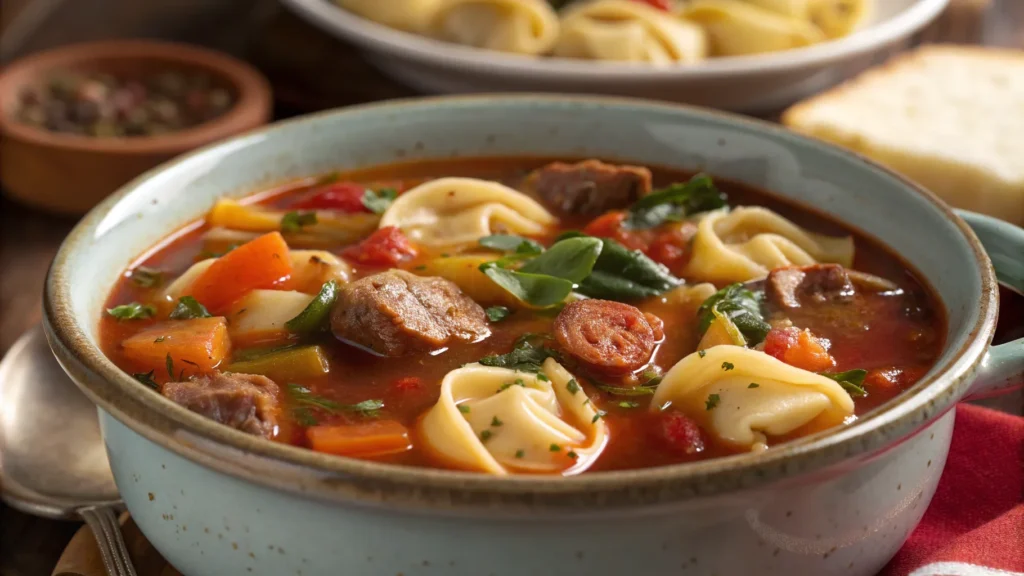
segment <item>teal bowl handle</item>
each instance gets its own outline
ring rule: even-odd
[[[999,282],[1024,295],[1024,229],[997,219],[967,211],[957,210],[958,215],[973,229],[991,259]],[[1024,338],[991,347],[983,359],[976,379],[968,392],[968,398],[975,399],[1007,392],[1024,384]]]

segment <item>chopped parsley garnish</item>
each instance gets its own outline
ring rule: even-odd
[[[570,379],[566,386],[567,390],[574,395],[580,391],[580,387],[575,379]]]
[[[167,337],[163,336],[159,336],[161,337],[157,337],[154,341],[154,343],[160,343],[165,341]]]
[[[488,430],[485,430],[480,433],[480,438],[482,442],[487,442],[493,435],[492,431]]]
[[[549,378],[543,373],[542,372],[538,372],[536,377],[539,381],[548,382]]]
[[[704,358],[706,355],[706,351],[702,349],[697,351],[700,358]]]
[[[618,404],[619,407],[627,409],[637,408],[639,405],[639,403],[634,401],[620,401]]]
[[[515,454],[515,458],[520,459],[524,457],[525,455],[525,451],[521,449],[518,449]]]
[[[470,410],[470,406],[466,405],[462,404],[464,405],[458,405],[458,409],[461,413],[466,414],[470,413],[471,409]]]
[[[505,306],[493,306],[486,308],[485,312],[489,321],[494,322],[498,322],[507,318],[511,311]]]
[[[734,369],[734,365],[732,363],[728,362],[723,362],[721,366],[724,371],[729,371]]]
[[[177,304],[171,313],[170,318],[176,320],[207,318],[212,316],[207,309],[192,296],[184,296],[179,299]]]
[[[592,424],[596,423],[597,421],[606,415],[606,412],[602,410],[597,410],[596,413],[592,419]]]
[[[280,225],[281,231],[287,233],[299,232],[303,227],[317,224],[317,216],[316,212],[301,212],[293,211],[285,214],[282,218]]]
[[[145,288],[150,288],[158,286],[162,281],[163,273],[155,269],[143,266],[139,266],[131,271],[130,276],[131,281],[138,286]]]
[[[857,397],[862,397],[867,396],[867,390],[862,386],[868,371],[861,369],[856,369],[838,373],[828,373],[822,372],[821,375],[836,381],[845,390],[852,396]]]
[[[757,388],[761,385],[757,384],[759,383],[753,382],[748,385],[748,388],[751,388],[749,389]]]
[[[557,445],[559,444],[552,443],[548,449],[552,452],[557,452],[561,451],[561,446]]]
[[[335,414],[343,412],[351,412],[360,414],[364,416],[371,416],[384,407],[384,401],[377,399],[371,399],[350,405],[341,404],[332,400],[316,395],[307,388],[297,384],[289,383],[286,387],[293,404],[300,408],[322,410],[329,413]]]
[[[139,382],[155,390],[159,390],[159,386],[153,378],[155,371],[151,371],[147,373],[136,373],[132,374],[133,378]]]
[[[720,402],[720,398],[719,394],[710,394],[707,399],[705,404],[706,406],[706,410],[710,411],[711,410],[718,406]]]
[[[506,368],[518,371],[536,373],[540,371],[541,365],[548,357],[558,358],[557,352],[547,346],[535,344],[533,335],[526,334],[517,340],[512,351],[506,354],[486,356],[478,361],[481,365]]]
[[[150,318],[156,314],[156,308],[151,305],[143,305],[137,302],[130,302],[132,303],[117,306],[106,310],[108,314],[120,320],[133,320]]]
[[[568,457],[574,460],[578,459],[578,454],[574,451],[570,450],[567,454]]]
[[[376,214],[383,214],[397,197],[397,190],[386,188],[374,191],[368,189],[364,191],[364,194],[361,200],[364,207]]]
[[[493,416],[492,420],[490,425],[493,427],[499,427],[503,425],[503,423],[497,416]]]
[[[174,379],[174,367],[173,360],[169,352],[166,356],[165,361],[166,370],[167,370],[169,378]]]

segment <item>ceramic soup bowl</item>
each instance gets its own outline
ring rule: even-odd
[[[142,531],[172,564],[187,575],[507,575],[614,576],[631,573],[721,575],[756,574],[873,575],[890,559],[922,516],[934,492],[947,455],[958,400],[1009,386],[1024,370],[1024,341],[990,348],[997,312],[997,277],[985,247],[1007,280],[1022,289],[1024,230],[973,214],[961,219],[934,196],[871,162],[772,125],[696,109],[626,100],[540,96],[491,96],[403,101],[319,114],[283,123],[190,154],[140,177],[91,212],[67,239],[56,258],[46,285],[45,320],[48,339],[63,367],[98,407],[109,459],[122,496]],[[948,314],[947,346],[932,372],[900,397],[843,428],[806,437],[763,452],[653,469],[587,474],[569,478],[509,477],[393,466],[330,456],[249,436],[202,418],[146,389],[104,357],[97,345],[98,322],[109,290],[129,263],[175,230],[202,216],[220,196],[238,196],[304,175],[412,159],[517,155],[608,158],[706,172],[767,188],[878,238],[904,257],[940,295]]]

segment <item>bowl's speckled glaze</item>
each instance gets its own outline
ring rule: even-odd
[[[994,270],[972,229],[931,194],[863,159],[765,123],[695,109],[616,99],[540,96],[489,96],[402,101],[325,113],[290,121],[190,154],[137,179],[93,211],[72,233],[55,260],[46,287],[45,313],[48,338],[60,362],[87,395],[99,404],[112,465],[123,495],[143,531],[172,562],[191,573],[237,573],[245,566],[263,574],[324,573],[345,565],[355,574],[428,573],[431,562],[464,562],[452,574],[617,574],[615,535],[658,556],[657,565],[678,570],[680,557],[699,551],[707,574],[761,565],[778,567],[779,573],[803,573],[823,557],[838,570],[840,559],[871,544],[870,560],[845,574],[867,574],[881,566],[919,519],[937,481],[948,446],[953,406],[968,390],[980,369],[984,377],[975,386],[999,387],[1024,361],[1020,342],[989,350],[997,308]],[[308,174],[412,159],[503,155],[596,156],[708,172],[767,188],[847,223],[897,249],[939,293],[949,313],[948,346],[935,368],[908,392],[843,429],[813,435],[761,453],[647,470],[595,473],[572,478],[492,477],[471,473],[417,469],[339,458],[267,442],[207,421],[139,385],[107,360],[96,346],[97,321],[106,295],[123,268],[169,233],[202,216],[219,196],[238,196]],[[1009,255],[1024,248],[1024,231],[972,217],[972,223],[1005,242]],[[819,552],[799,535],[812,528],[830,547]],[[267,562],[264,547],[303,551]],[[754,554],[747,565],[725,544],[731,541]],[[891,528],[896,545],[872,544]],[[227,529],[246,532],[226,547]],[[237,555],[239,539],[252,550]]]

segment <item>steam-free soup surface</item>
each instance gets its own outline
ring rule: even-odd
[[[142,384],[198,413],[247,433],[331,454],[418,466],[510,473],[561,474],[658,466],[764,449],[807,434],[843,425],[903,392],[929,370],[943,347],[944,319],[940,305],[901,259],[870,239],[768,194],[726,180],[640,166],[544,159],[480,159],[395,165],[349,174],[319,176],[242,201],[222,200],[205,218],[146,253],[113,290],[100,325],[104,352]]]

